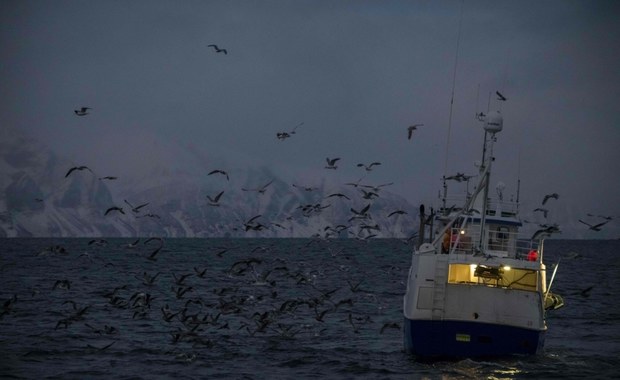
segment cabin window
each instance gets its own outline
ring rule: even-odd
[[[452,264],[449,266],[448,283],[453,284],[459,284],[482,285],[532,291],[537,291],[537,271],[526,269],[511,268],[506,266],[496,267],[472,264]]]
[[[488,249],[498,251],[508,251],[508,243],[510,235],[508,226],[499,226],[494,229],[490,231],[489,241],[488,245]]]

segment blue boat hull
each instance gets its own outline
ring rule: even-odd
[[[404,324],[404,338],[405,350],[409,353],[425,358],[448,357],[459,358],[484,357],[514,355],[532,355],[542,351],[546,330],[534,330],[503,325],[460,321],[411,320],[405,317]]]

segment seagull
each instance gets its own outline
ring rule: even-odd
[[[393,182],[389,182],[391,183],[387,183],[379,185],[373,186],[375,185],[359,185],[362,187],[372,189],[374,192],[378,193],[382,187],[393,185]]]
[[[304,124],[304,122],[302,122],[298,124],[289,132],[278,132],[276,135],[276,137],[280,140],[284,140],[287,138],[291,137],[291,135],[295,134],[298,127]]]
[[[142,283],[145,285],[150,286],[154,285],[156,279],[161,273],[162,272],[157,272],[154,276],[150,275],[146,272],[145,273],[144,271],[142,279],[136,276],[134,276],[138,279],[142,280]]]
[[[155,256],[156,256],[163,247],[163,244],[160,246],[147,257],[148,260],[155,261],[157,260]]]
[[[216,45],[215,44],[206,45],[209,47],[213,47],[216,53],[222,53],[227,54],[227,50],[225,49],[220,48]]]
[[[325,197],[326,200],[326,198],[335,197],[344,198],[348,200],[350,200],[350,198],[344,194],[340,193],[334,193]]]
[[[224,191],[219,192],[215,197],[211,197],[210,195],[205,196],[209,199],[210,202],[209,203],[210,206],[220,206],[220,204],[218,203],[221,196],[223,195]]]
[[[414,130],[416,130],[418,126],[422,126],[425,124],[416,124],[412,125],[407,128],[408,134],[408,139],[410,140],[412,136]]]
[[[544,234],[550,234],[558,232],[562,233],[561,232],[557,225],[553,225],[536,231],[533,235],[531,239],[531,240],[535,240],[540,236]]]
[[[132,212],[137,213],[139,213],[140,209],[148,205],[149,203],[142,204],[138,206],[135,206],[135,207],[126,200],[124,200],[125,203],[130,206]]]
[[[556,193],[551,193],[553,194],[548,194],[544,196],[542,203],[542,205],[546,205],[545,204],[550,198],[559,199],[559,195]]]
[[[114,211],[118,211],[122,214],[124,215],[125,213],[123,209],[120,207],[114,206],[109,208],[108,208],[104,214],[104,216],[108,215],[110,212]]]
[[[91,169],[86,166],[78,166],[70,168],[68,172],[66,173],[65,178],[67,178],[73,171],[78,170],[87,170],[93,173]]]
[[[252,229],[256,226],[254,223],[255,220],[262,216],[261,214],[254,216],[248,220],[244,223],[243,223],[246,228],[246,232],[248,229]],[[263,226],[259,223],[258,225],[261,226]]]
[[[606,220],[609,221],[613,220],[615,218],[612,216],[598,215],[594,215],[589,213],[587,215],[591,217],[597,216],[598,217]]]
[[[326,158],[327,164],[328,165],[324,167],[327,169],[337,169],[337,167],[336,162],[341,159],[340,158],[336,158],[330,159],[331,158]]]
[[[606,222],[599,223],[595,225],[592,225],[579,219],[579,223],[580,222],[588,226],[590,230],[597,231],[597,232],[601,230],[601,227],[609,222],[609,220],[605,221]]]
[[[463,173],[457,172],[456,174],[451,176],[445,177],[445,180],[454,180],[458,182],[467,181],[473,176],[468,176]]]
[[[392,212],[387,216],[388,218],[394,215],[403,215],[408,213],[402,210],[397,210]]]
[[[499,91],[496,91],[496,95],[498,96],[498,100],[502,101],[506,101],[507,99],[506,97],[502,95]]]
[[[363,190],[365,189],[360,189],[363,194],[362,198],[364,199],[368,199],[370,200],[380,196],[375,192],[369,191]]]
[[[278,132],[276,135],[277,139],[282,140],[286,140],[284,139],[288,138],[292,136],[288,133],[286,132]]]
[[[364,167],[366,171],[371,171],[373,166],[380,165],[382,164],[379,162],[372,162],[371,164],[367,165],[366,165],[362,163],[357,164],[357,167]]]
[[[227,180],[229,180],[229,176],[227,172],[222,170],[216,169],[208,173],[208,175],[217,174],[221,174],[225,176]]]
[[[242,188],[243,191],[255,191],[261,194],[263,194],[266,192],[266,188],[272,183],[275,181],[273,179],[266,184],[261,187],[253,189],[250,189]]]
[[[350,220],[352,219],[359,218],[367,218],[368,216],[368,214],[367,213],[370,207],[370,204],[367,204],[364,208],[359,211],[356,210],[352,208],[350,209],[351,211],[354,215]]]
[[[127,248],[134,248],[138,246],[138,243],[140,243],[140,238],[137,238],[137,239],[133,241],[125,246]]]
[[[82,107],[78,110],[74,110],[74,113],[78,116],[84,116],[88,114],[87,110],[93,109],[89,107]]]

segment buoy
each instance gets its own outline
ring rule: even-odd
[[[527,260],[530,261],[537,261],[538,255],[536,250],[530,250],[527,256]]]

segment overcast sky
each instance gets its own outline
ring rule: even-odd
[[[0,1],[0,119],[1,127],[28,131],[79,164],[99,165],[100,172],[125,165],[129,171],[155,139],[190,147],[201,154],[222,156],[238,165],[263,163],[310,185],[321,176],[335,176],[344,183],[367,175],[367,183],[395,182],[391,189],[416,204],[435,201],[444,169],[452,84],[456,81],[447,174],[474,173],[473,161],[479,160],[483,133],[474,113],[502,107],[504,130],[498,135],[494,180],[507,183],[506,193],[514,195],[517,175],[520,171],[522,200],[530,207],[537,207],[544,194],[558,192],[563,203],[584,212],[619,216],[620,105],[620,3],[616,1],[189,1],[13,1]],[[324,170],[326,157],[342,157],[337,171]],[[276,132],[289,131],[303,121],[296,134],[284,141],[276,140]],[[355,165],[377,161],[383,164],[368,174]],[[94,108],[86,117],[76,117],[72,111],[82,105]],[[407,141],[407,125],[424,123]],[[462,25],[455,78],[454,74],[460,21]],[[501,104],[493,94],[498,90],[509,99]],[[208,44],[227,49],[228,54],[217,54]],[[161,157],[173,161],[175,153],[160,151]]]

